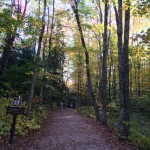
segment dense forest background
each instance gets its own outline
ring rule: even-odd
[[[150,4],[149,0],[117,0],[81,0],[56,0],[1,0],[0,5],[0,137],[7,136],[9,133],[11,121],[11,115],[6,114],[6,106],[12,106],[13,97],[21,96],[23,102],[22,106],[26,111],[26,115],[18,116],[16,131],[18,135],[25,136],[30,130],[40,128],[40,124],[47,115],[48,111],[57,106],[62,102],[65,104],[72,103],[75,105],[77,110],[85,115],[92,117],[116,131],[120,140],[129,140],[141,149],[149,150],[150,146],[150,133],[149,129],[150,125],[150,112],[149,108],[150,104],[150,13]]]

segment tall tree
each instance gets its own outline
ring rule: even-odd
[[[84,38],[83,32],[79,16],[78,3],[80,2],[77,0],[71,0],[71,5],[74,12],[78,27],[78,29],[79,31],[82,44],[82,46],[84,50],[86,62],[86,66],[87,76],[88,86],[89,90],[94,106],[96,118],[97,121],[101,120],[100,119],[99,109],[98,107],[94,93],[92,82],[90,68],[89,55],[86,45]]]
[[[100,87],[101,92],[102,96],[101,94],[102,111],[102,117],[101,119],[103,124],[107,124],[107,119],[106,114],[107,110],[106,106],[107,94],[107,64],[108,48],[108,6],[109,8],[108,4],[108,0],[106,0],[105,3],[105,10],[104,23],[104,27],[103,42],[103,53],[102,68],[102,75],[101,79],[102,78],[101,82],[102,82]]]
[[[123,41],[123,24],[122,20],[123,16],[123,9],[122,4],[123,6],[123,2],[122,0],[118,0],[118,11],[115,5],[114,9],[115,7],[116,21],[117,27],[118,45],[118,55],[119,59],[118,60],[119,78],[119,91],[120,109],[120,133],[121,137],[128,138],[129,132],[129,123],[130,119],[129,110],[129,57],[129,36],[130,18],[130,0],[126,0],[124,4],[128,7],[127,8],[125,11],[125,15],[124,32],[124,44]]]
[[[38,48],[36,56],[34,63],[34,68],[32,80],[30,91],[29,95],[28,110],[28,117],[30,116],[32,105],[32,101],[34,93],[35,83],[37,72],[40,58],[40,54],[41,50],[42,41],[45,29],[45,21],[46,7],[47,0],[44,0],[44,2],[43,15],[42,20],[43,24],[41,30],[38,41]]]
[[[49,27],[50,22],[49,19],[49,15],[50,17],[49,12],[49,7],[48,9],[48,20],[47,31],[46,38],[44,43],[43,52],[43,59],[44,69],[44,73],[41,84],[40,95],[41,99],[43,96],[43,91],[45,79],[46,74],[47,70],[46,60],[45,51],[47,42],[47,38]],[[52,45],[52,39],[54,24],[54,19],[55,5],[55,0],[53,0],[52,7],[53,5],[53,11],[51,25],[50,31],[49,42],[49,52],[50,52]]]

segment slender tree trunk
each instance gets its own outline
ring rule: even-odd
[[[87,87],[86,90],[87,95],[86,93],[87,99],[86,98],[87,101],[87,106],[91,106],[91,103],[89,90],[88,86],[85,87]],[[86,84],[87,85],[87,82]]]
[[[98,107],[94,93],[92,82],[91,78],[90,67],[89,59],[89,55],[85,42],[82,29],[79,17],[78,8],[78,2],[76,0],[72,0],[75,2],[72,2],[72,8],[74,12],[78,27],[78,29],[79,31],[82,44],[82,46],[84,50],[86,60],[86,64],[87,78],[89,91],[93,102],[95,111],[96,119],[98,122],[100,119],[99,109]]]
[[[109,82],[108,85],[108,92],[109,94],[108,93],[109,99],[110,101],[111,99],[111,76],[112,68],[111,63],[112,63],[111,61],[109,68],[108,81]]]
[[[111,78],[112,80],[111,76],[113,67],[113,62],[114,64],[113,59],[113,50],[111,48],[110,41],[111,37],[111,11],[110,9],[109,20],[109,27],[110,29],[107,31],[109,31],[108,40],[108,48],[110,52],[110,56],[109,69],[109,76],[108,74],[109,86],[108,90],[109,96],[109,100],[111,100],[111,95],[112,83]]]
[[[124,46],[122,43],[123,30],[122,17],[122,0],[118,0],[118,13],[116,8],[115,7],[116,17],[117,28],[118,42],[118,54],[119,58],[118,62],[119,72],[119,91],[120,109],[120,132],[121,138],[128,138],[129,130],[129,126],[128,122],[130,121],[129,108],[129,61],[128,54],[129,38],[129,34],[130,16],[130,2],[131,1],[127,0],[128,4],[128,8],[125,12],[125,16],[124,39]]]
[[[150,70],[149,68],[149,74],[148,72],[149,75],[148,80],[150,83]],[[150,55],[149,58],[148,66],[150,66]]]
[[[45,50],[47,42],[47,38],[44,43],[43,50],[43,64],[44,70],[44,74],[42,78],[40,92],[40,97],[43,98],[43,90],[45,82],[45,78],[47,70],[47,68],[45,56]]]
[[[124,90],[120,93],[124,94],[121,96],[120,103],[120,118],[121,116],[120,123],[120,132],[121,136],[128,138],[129,132],[129,126],[128,122],[130,121],[130,117],[129,104],[129,36],[130,20],[130,0],[127,0],[128,4],[129,5],[127,10],[125,12],[125,17],[124,34],[124,38],[123,55],[123,62],[122,66],[123,68],[121,77],[123,80],[122,90]]]
[[[2,58],[2,62],[0,68],[0,77],[2,77],[2,76],[5,71],[7,67],[8,62],[11,52],[12,46],[13,48],[13,44],[15,37],[16,36],[12,36],[9,34],[8,33],[5,41],[5,45],[3,51]]]
[[[78,107],[81,107],[81,102],[80,89],[80,75],[78,70]]]
[[[35,83],[37,73],[39,61],[40,59],[40,54],[42,41],[45,28],[45,21],[46,7],[46,0],[44,0],[44,5],[43,16],[42,18],[43,24],[40,34],[38,42],[38,48],[37,53],[34,64],[34,68],[32,80],[30,91],[29,95],[28,110],[28,117],[30,117],[32,105],[32,101],[34,93]]]
[[[104,28],[103,43],[103,54],[102,69],[102,86],[101,90],[102,94],[101,96],[102,110],[102,115],[101,119],[103,124],[107,124],[107,118],[106,114],[107,110],[107,101],[106,103],[107,99],[107,65],[108,49],[108,2],[105,2],[105,11],[104,24]]]
[[[43,90],[44,86],[45,82],[44,84],[45,80],[45,77],[47,70],[46,60],[45,55],[45,50],[47,42],[47,37],[44,43],[43,54],[44,71],[44,73],[41,84],[40,95],[41,99],[43,96]],[[53,4],[52,2],[53,8],[53,13],[51,27],[50,35],[49,40],[49,52],[51,48],[52,43],[51,45],[52,41],[52,36],[54,24],[54,19],[55,5],[55,0],[53,0]],[[50,25],[49,16],[50,16],[49,13],[49,7],[48,10],[48,20],[47,33],[48,36],[49,23]]]
[[[129,70],[130,74],[130,75],[129,79],[130,77],[129,84],[129,88],[130,94],[128,95],[132,96],[132,83],[133,85],[132,81],[133,83],[132,79],[133,81],[132,77],[133,79],[132,70],[133,72],[132,67],[133,64],[131,62],[130,67],[130,72]]]
[[[113,99],[116,99],[117,94],[116,90],[117,92],[116,87],[117,87],[116,78],[116,69],[114,65],[113,74],[113,81],[112,85],[113,91]]]
[[[137,94],[137,88],[138,90],[137,83],[137,72],[136,61],[134,64],[134,79],[135,89],[134,90],[136,96]]]
[[[81,97],[81,64],[79,59],[78,68],[78,106],[81,107],[82,105],[81,100],[82,102]]]
[[[138,61],[137,68],[137,96],[140,97],[141,95],[141,89],[140,76],[141,63],[139,59]]]
[[[100,43],[102,43],[102,40],[101,40],[103,36],[104,35],[100,33],[96,34],[94,31],[94,33],[98,42],[99,50],[99,54],[100,58],[99,59],[100,61],[98,63],[99,73],[98,77],[99,75],[100,80],[96,81],[98,82],[98,87],[99,91],[98,89],[98,95],[101,102],[102,96],[103,95],[102,92],[103,84],[102,86],[103,82],[102,84],[103,80],[102,82],[102,66],[103,60],[102,51],[103,47],[101,46],[104,46]],[[101,0],[93,0],[94,3],[97,11],[99,15],[99,20],[101,25],[103,22],[103,15],[101,5]]]

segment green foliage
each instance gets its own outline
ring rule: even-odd
[[[12,53],[11,54],[10,59],[8,65],[9,69],[6,70],[4,75],[3,78],[3,86],[1,88],[2,91],[5,91],[1,93],[3,94],[6,93],[7,90],[10,94],[8,95],[11,95],[13,91],[18,91],[16,92],[22,95],[26,94],[29,88],[30,84],[31,73],[30,75],[31,70],[33,70],[33,65],[32,50],[31,50],[28,48],[25,49],[21,49],[16,52]],[[3,95],[4,97],[6,96],[4,95]]]
[[[78,108],[78,112],[86,116],[95,118],[94,113],[95,115],[95,112],[93,106],[83,106]]]
[[[149,110],[150,102],[150,95],[146,95],[148,96],[139,97],[141,98],[136,97],[132,97],[131,100],[131,104],[132,110],[138,112],[142,112],[142,113],[147,115],[150,116],[150,108]]]
[[[149,13],[150,5],[149,0],[145,0],[141,1],[142,0],[137,0],[135,4],[134,2],[133,13],[135,15],[142,16],[143,15],[150,16],[150,11]]]
[[[141,116],[134,114],[136,115],[133,115],[130,125],[131,126],[130,131],[129,140],[136,145],[139,149],[140,150],[149,150],[150,148],[150,132],[148,127],[150,124],[148,120],[146,120],[146,117]]]
[[[87,2],[83,0],[84,1],[80,1],[79,4],[79,11],[80,15],[84,16],[86,19],[93,18],[99,17],[98,16],[96,9],[95,10],[92,6],[91,8],[92,3]]]
[[[28,121],[28,117],[25,115],[17,115],[16,128],[16,134],[21,135],[19,136],[24,136],[28,134],[31,130],[35,130],[40,128],[42,126],[40,126],[43,120],[44,119],[46,118],[48,110],[43,105],[42,107],[41,105],[40,110],[34,110],[32,111],[30,119]],[[12,103],[13,99],[11,98],[2,98],[1,96],[0,107],[1,112],[0,115],[0,137],[4,136],[8,136],[9,134],[10,129],[12,121],[12,115],[8,114],[6,114],[6,107],[8,106],[12,106]],[[24,102],[24,106],[26,109],[26,106]]]
[[[64,52],[61,47],[57,46],[56,46],[52,48],[50,52],[49,50],[48,61],[47,59],[48,63],[47,66],[48,64],[49,73],[50,71],[57,75],[58,74],[60,74],[60,70],[62,69],[62,64],[64,61],[65,57],[64,56]]]
[[[42,27],[42,23],[43,24],[41,20],[37,17],[28,16],[27,18],[28,22],[28,25],[25,29],[25,34],[28,35],[38,35],[41,27]]]
[[[10,11],[6,9],[5,12],[1,13],[0,14],[0,19],[1,17],[0,24],[0,34],[2,32],[6,32],[10,34],[11,32],[11,35],[14,31],[15,26],[17,22],[16,21],[15,19],[11,17]]]
[[[11,106],[12,104],[12,99],[9,99],[1,97],[0,100],[0,111],[1,109],[0,114],[0,137],[3,135],[8,135],[9,133],[11,122],[10,123],[11,119],[11,116],[7,115],[6,114],[6,108],[7,106]]]
[[[143,31],[138,35],[141,39],[142,37],[142,42],[140,42],[149,48],[150,48],[150,41],[149,43],[150,39],[150,28],[148,28],[147,31]]]
[[[41,124],[44,118],[46,118],[47,114],[47,109],[43,108],[45,107],[43,105],[41,109],[39,112],[35,110],[32,111],[31,116],[29,121],[27,117],[22,115],[18,115],[17,120],[16,129],[16,133],[19,135],[23,136],[27,135],[29,131],[34,130],[41,128],[40,124]]]

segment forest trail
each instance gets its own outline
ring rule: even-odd
[[[100,129],[104,126],[99,125],[92,119],[83,116],[79,114],[73,109],[67,109],[67,108],[62,110],[62,111],[58,109],[51,113],[44,123],[41,129],[29,135],[25,138],[18,138],[14,139],[14,144],[8,146],[3,149],[6,150],[57,150],[134,150],[130,146],[126,146],[127,143],[121,144],[117,144],[115,139],[110,137],[108,134],[106,139],[106,137],[102,132],[101,134],[102,129]],[[110,136],[113,136],[112,132]]]

